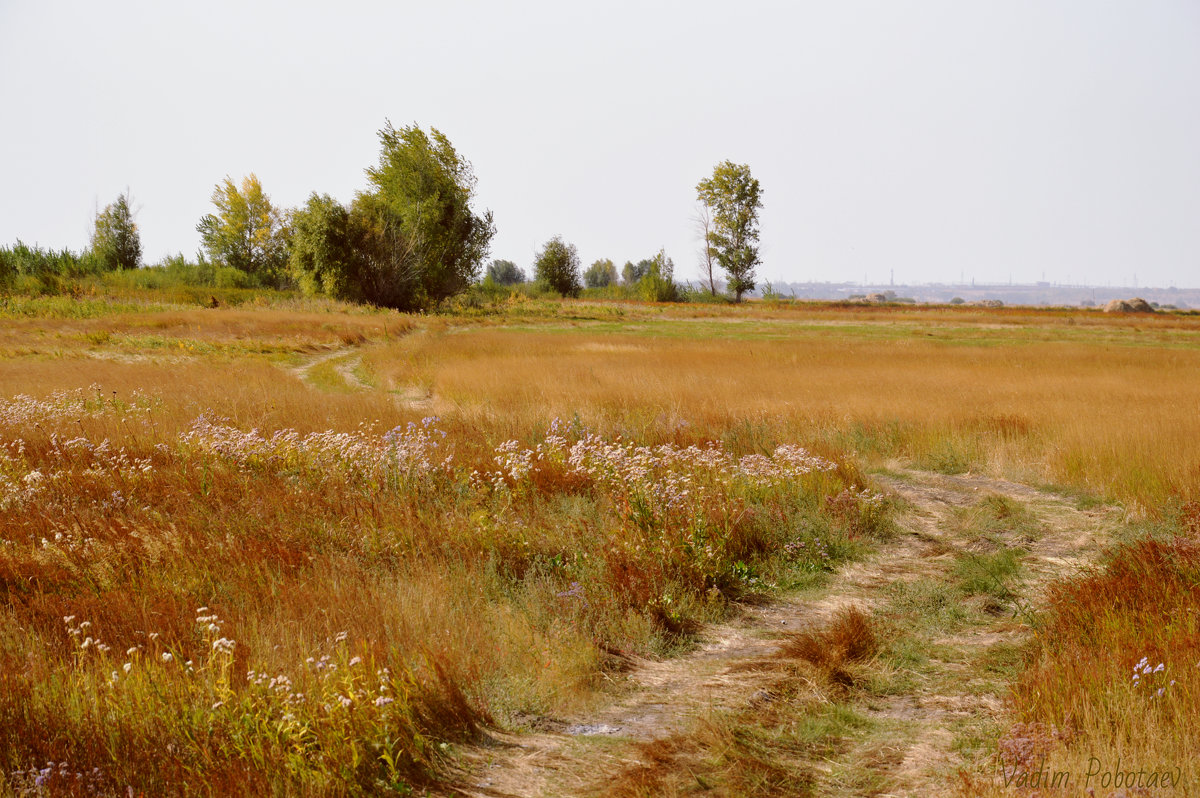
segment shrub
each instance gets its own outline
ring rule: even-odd
[[[257,287],[259,283],[254,276],[242,270],[232,267],[219,267],[215,270],[214,285],[219,288],[248,288]]]

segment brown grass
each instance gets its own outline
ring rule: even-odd
[[[839,610],[827,627],[821,630],[798,633],[786,641],[779,652],[781,657],[797,659],[810,663],[826,674],[831,683],[849,686],[854,680],[845,669],[846,664],[869,660],[878,650],[878,642],[868,615],[857,606],[850,606]]]
[[[1189,794],[1200,781],[1195,752],[1200,733],[1200,569],[1200,542],[1189,535],[1165,540],[1142,538],[1111,551],[1105,564],[1084,575],[1052,586],[1042,624],[1036,631],[1028,666],[1014,687],[1012,705],[1019,721],[1002,740],[999,756],[1008,770],[1037,769],[1044,755],[1046,768],[1083,776],[1091,768],[1114,772],[1120,759],[1128,769],[1182,774],[1183,794]]]

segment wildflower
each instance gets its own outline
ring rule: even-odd
[[[362,661],[361,657],[355,656],[348,662],[349,666],[354,666],[361,663]]]
[[[126,662],[123,666],[125,673],[129,673],[130,672],[132,668],[132,664],[130,662]]]
[[[168,663],[172,661],[173,655],[169,652],[164,652],[161,654],[161,658],[164,663]]]
[[[382,707],[394,702],[394,698],[383,696],[381,696],[374,700],[374,704],[378,707]]]

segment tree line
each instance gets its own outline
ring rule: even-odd
[[[196,228],[200,236],[199,268],[205,268],[214,284],[235,287],[300,288],[304,293],[404,310],[429,309],[479,283],[496,229],[491,211],[475,210],[476,179],[472,166],[435,127],[426,132],[415,124],[396,129],[389,121],[381,131],[379,163],[365,169],[368,185],[347,204],[315,191],[301,208],[287,210],[274,206],[254,173],[236,183],[228,176],[212,191],[213,212],[201,217]],[[755,287],[754,269],[758,264],[758,217],[762,191],[747,166],[725,161],[697,185],[698,227],[702,243],[700,261],[710,293],[717,296],[716,267],[726,272],[726,287],[736,301]],[[140,267],[142,250],[129,190],[96,214],[90,248],[82,254],[48,251],[22,244],[0,250],[0,287],[19,275],[72,277]],[[584,290],[622,286],[649,301],[677,301],[685,296],[674,280],[674,264],[664,251],[618,269],[612,260],[600,259],[583,270],[575,246],[554,235],[535,255],[532,280],[543,290],[576,297]],[[529,282],[524,271],[510,260],[496,259],[487,266],[481,282],[488,290]],[[185,260],[180,256],[162,265],[180,269]]]

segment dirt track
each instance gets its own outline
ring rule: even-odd
[[[1079,511],[1068,499],[1016,483],[978,476],[955,476],[909,471],[876,478],[878,486],[902,499],[906,507],[897,521],[901,532],[867,559],[844,567],[819,593],[743,609],[735,620],[708,629],[696,651],[671,660],[636,662],[609,704],[585,717],[536,719],[534,733],[494,735],[491,744],[469,751],[465,757],[467,772],[458,794],[477,797],[590,795],[601,793],[606,783],[624,771],[642,766],[645,743],[685,732],[700,717],[723,711],[740,711],[770,699],[780,646],[790,633],[821,627],[841,608],[852,604],[869,611],[885,606],[897,583],[943,578],[957,562],[983,543],[963,534],[962,513],[990,495],[1005,497],[1028,509],[1038,528],[1035,535],[1023,530],[1017,538],[986,543],[1023,549],[1021,601],[1034,600],[1047,582],[1085,564],[1108,538],[1106,529],[1115,518],[1112,510]],[[911,688],[896,694],[853,696],[857,711],[871,720],[871,731],[841,746],[839,757],[821,757],[811,763],[816,782],[806,794],[835,795],[917,796],[945,794],[950,776],[959,768],[979,770],[980,762],[955,749],[955,730],[994,723],[1002,709],[1004,684],[971,666],[997,645],[1020,645],[1029,628],[1011,613],[997,613],[984,623],[928,641],[931,654],[927,667],[911,679]],[[869,788],[844,776],[849,762],[870,769]]]

